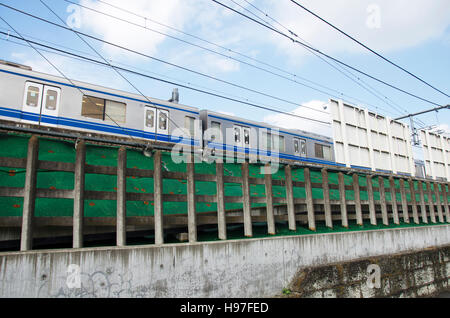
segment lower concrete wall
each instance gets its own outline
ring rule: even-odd
[[[353,298],[394,297],[431,297],[450,291],[450,244],[444,247],[434,248],[414,252],[375,257],[353,261],[301,269],[295,277],[289,287],[284,290],[285,297],[294,298],[328,298],[332,297]]]
[[[288,287],[302,268],[383,255],[450,245],[450,226],[446,225],[432,226],[360,232],[353,232],[231,241],[191,244],[181,244],[118,248],[102,248],[75,250],[37,251],[21,253],[0,253],[0,297],[250,297],[272,297],[281,294],[283,289]]]

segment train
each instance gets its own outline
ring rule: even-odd
[[[110,135],[166,145],[184,145],[192,147],[203,155],[218,156],[231,153],[265,160],[278,159],[324,165],[344,166],[335,162],[334,145],[332,138],[314,133],[295,129],[287,129],[230,115],[180,104],[178,90],[174,89],[171,100],[162,100],[92,84],[34,71],[31,67],[7,61],[0,61],[0,120],[12,121],[16,123],[76,131],[80,133]]]

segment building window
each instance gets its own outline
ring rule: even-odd
[[[103,99],[98,98],[89,96],[83,96],[82,107],[82,116],[97,119],[103,120],[104,116],[105,100]]]
[[[26,105],[32,107],[37,107],[40,97],[40,88],[35,86],[31,86],[31,84],[28,88],[27,93]]]
[[[193,137],[195,134],[195,118],[187,116],[185,118],[185,128],[187,135]]]

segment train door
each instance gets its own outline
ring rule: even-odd
[[[250,150],[250,128],[246,127],[243,127],[243,147],[248,151],[249,148]]]
[[[157,111],[155,107],[145,106],[144,123],[144,132],[149,133],[152,135],[150,136],[143,136],[146,137],[152,137],[153,140],[155,138],[154,134],[156,133],[156,115]]]
[[[50,126],[57,126],[57,117],[59,112],[60,98],[61,92],[60,88],[29,82],[27,82],[25,88],[23,108],[22,122]]]
[[[236,125],[235,124],[233,128],[234,138],[234,146],[238,147],[242,147],[244,146],[243,131],[243,127]]]
[[[306,140],[302,139],[294,138],[294,155],[297,156],[302,157],[306,157],[307,153],[306,152]]]
[[[59,114],[60,94],[61,90],[59,88],[47,86],[44,86],[43,99],[41,110],[41,124],[48,126],[56,127],[58,122],[57,123],[58,112]]]
[[[40,116],[42,101],[42,97],[43,89],[44,85],[30,82],[27,82],[25,86],[25,91],[24,96],[22,122],[27,123],[31,123],[35,124],[40,122]]]
[[[169,134],[169,112],[166,110],[161,109],[157,109],[157,135],[161,135],[168,136]],[[164,137],[164,141],[170,141],[165,139]]]

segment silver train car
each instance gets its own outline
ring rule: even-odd
[[[33,71],[30,68],[18,65],[6,65],[0,63],[0,119],[35,125],[126,137],[130,137],[165,143],[179,143],[202,147],[202,130],[199,118],[199,109],[178,104],[175,100],[171,102],[148,98],[139,95],[76,81],[69,81],[63,78]]]
[[[173,95],[171,100],[165,101],[78,81],[69,81],[61,77],[35,72],[29,67],[0,60],[0,119],[45,127],[74,130],[81,132],[102,134],[133,138],[165,144],[180,144],[192,146],[202,151],[204,155],[221,155],[227,150],[235,155],[252,156],[267,158],[276,157],[280,159],[330,165],[341,165],[335,163],[333,140],[327,137],[299,130],[290,130],[219,113],[179,104],[177,94]]]
[[[338,165],[335,161],[333,142],[331,138],[300,130],[284,129],[264,123],[252,121],[207,110],[201,110],[200,115],[205,133],[203,142],[204,152],[213,155],[222,155],[225,151],[268,160],[272,157],[276,157],[280,159],[331,165]]]

